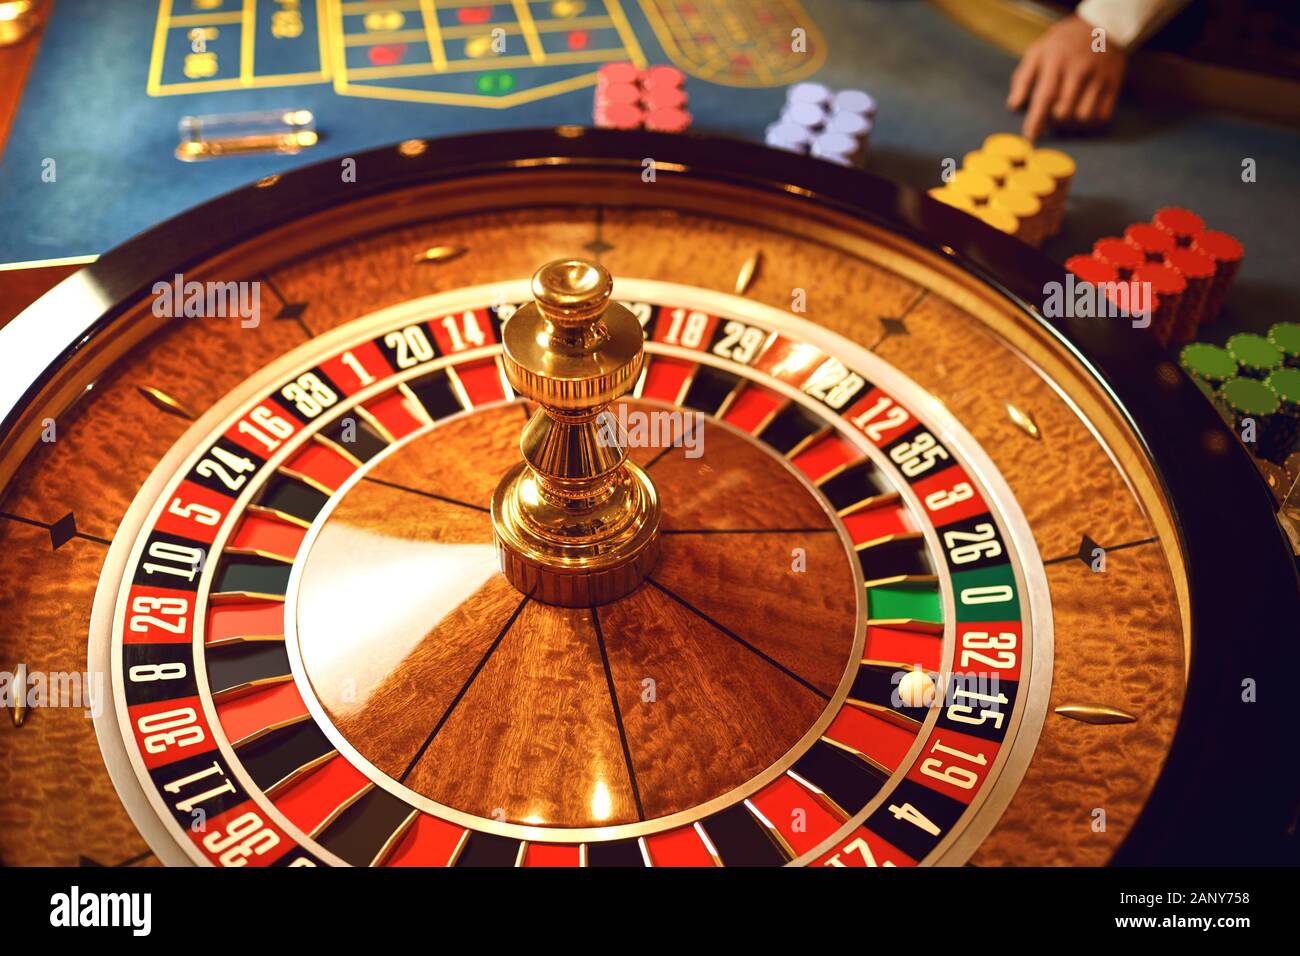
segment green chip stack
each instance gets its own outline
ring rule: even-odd
[[[1292,368],[1288,367],[1273,371],[1265,380],[1264,384],[1278,396],[1281,407],[1280,412],[1293,418],[1300,418],[1300,368]]]
[[[1270,329],[1267,336],[1268,341],[1283,354],[1284,365],[1293,368],[1300,368],[1300,323],[1290,322],[1283,322],[1273,325]]]
[[[1282,351],[1265,337],[1254,333],[1239,333],[1229,338],[1226,344],[1226,349],[1239,366],[1239,374],[1249,378],[1263,380],[1272,371],[1282,366],[1284,357]]]
[[[1264,384],[1278,396],[1281,415],[1290,421],[1289,438],[1282,438],[1286,443],[1285,449],[1272,460],[1284,466],[1286,473],[1293,482],[1300,474],[1300,461],[1296,460],[1300,452],[1296,452],[1296,438],[1300,431],[1300,368],[1285,367],[1271,372]]]
[[[1207,343],[1196,342],[1186,345],[1181,351],[1179,357],[1180,366],[1207,396],[1213,398],[1216,390],[1225,382],[1236,375],[1238,370],[1237,363],[1226,349]]]
[[[1241,439],[1245,420],[1254,420],[1255,441],[1245,446],[1259,460],[1296,468],[1300,454],[1296,449],[1296,438],[1300,431],[1300,323],[1282,322],[1272,326],[1267,337],[1249,333],[1233,335],[1223,348],[1204,342],[1189,343],[1179,353],[1179,364],[1201,391],[1209,397],[1225,422]]]
[[[1259,457],[1278,463],[1284,461],[1295,442],[1297,419],[1283,412],[1283,401],[1269,385],[1256,379],[1239,377],[1228,381],[1218,390],[1217,399],[1232,416],[1234,429],[1240,439],[1247,419],[1253,420],[1255,425],[1255,441],[1252,451]]]

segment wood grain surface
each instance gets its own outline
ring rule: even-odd
[[[629,823],[689,810],[737,788],[777,762],[809,730],[851,664],[859,591],[856,568],[828,513],[783,460],[721,425],[704,425],[697,458],[680,449],[633,448],[649,466],[664,506],[662,555],[651,584],[600,610],[601,635],[589,612],[527,604],[498,573],[462,603],[432,611],[438,622],[384,675],[371,674],[373,642],[339,634],[326,614],[318,631],[300,624],[301,655],[312,688],[341,733],[378,769],[438,803],[479,816],[535,824],[577,827]],[[304,589],[347,592],[357,550],[350,531],[385,535],[398,562],[411,546],[492,544],[486,508],[501,474],[517,459],[524,404],[516,401],[450,420],[389,455],[341,499],[304,564]],[[808,571],[792,571],[792,551],[805,548]],[[348,646],[357,648],[351,668],[338,664]],[[628,402],[631,412],[654,410],[648,403]],[[429,495],[457,496],[458,505]],[[371,592],[356,600],[385,600]]]

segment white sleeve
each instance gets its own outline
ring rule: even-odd
[[[1126,49],[1135,47],[1154,33],[1187,4],[1190,0],[1082,0],[1077,7],[1075,13],[1090,24],[1104,30],[1108,43],[1113,42]]]

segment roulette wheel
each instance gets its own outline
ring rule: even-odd
[[[564,128],[405,142],[357,156],[351,179],[333,161],[267,178],[147,231],[65,281],[0,332],[3,390],[0,655],[34,673],[83,677],[86,706],[11,706],[1,745],[0,853],[7,864],[137,861],[225,866],[842,866],[1215,863],[1274,860],[1295,813],[1295,771],[1279,753],[1295,725],[1275,678],[1296,664],[1300,592],[1269,492],[1196,387],[1115,320],[1046,319],[1034,304],[1062,271],[1012,238],[890,182],[735,141]]]

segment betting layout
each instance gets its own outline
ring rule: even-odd
[[[597,66],[627,60],[642,69],[648,64],[642,43],[620,0],[554,0],[511,4],[433,3],[405,0],[382,4],[297,0],[256,3],[252,0],[160,0],[146,90],[156,96],[331,83],[337,94],[411,102],[495,108],[508,107],[594,85]],[[670,60],[699,78],[732,86],[775,86],[813,73],[824,60],[824,49],[815,25],[796,0],[768,7],[728,4],[702,6],[673,0],[643,0],[641,12]],[[791,50],[791,30],[805,33],[802,49]]]

